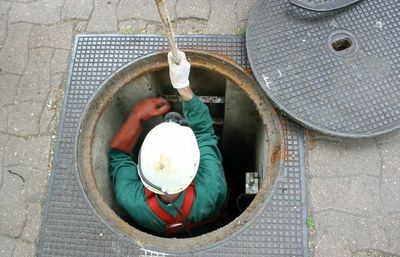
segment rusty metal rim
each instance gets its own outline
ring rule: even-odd
[[[148,55],[132,62],[121,68],[107,79],[103,83],[92,96],[81,116],[78,128],[79,132],[75,139],[75,162],[79,178],[78,180],[89,201],[103,222],[130,239],[136,244],[143,248],[172,253],[183,253],[200,251],[214,247],[227,241],[248,227],[264,209],[274,186],[284,157],[283,136],[279,116],[255,81],[245,70],[230,59],[220,55],[194,50],[185,50],[187,56],[191,63],[192,67],[209,70],[231,81],[240,87],[255,104],[263,123],[264,128],[269,140],[268,161],[265,166],[265,175],[258,193],[248,208],[234,220],[225,226],[216,230],[194,238],[180,239],[169,239],[150,235],[131,226],[119,217],[104,201],[99,191],[93,174],[91,161],[93,137],[98,120],[112,99],[113,95],[129,82],[149,73],[168,67],[165,51]],[[270,184],[265,183],[268,174]],[[91,116],[93,110],[96,115]]]

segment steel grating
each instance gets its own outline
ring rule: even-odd
[[[258,0],[249,19],[246,40],[250,63],[256,78],[272,101],[289,116],[306,126],[327,134],[349,137],[367,137],[381,134],[400,127],[400,29],[400,2],[396,0],[381,1],[377,0],[362,1],[337,11],[322,13],[305,10],[282,0]],[[326,0],[310,1],[309,2],[322,3]]]
[[[83,256],[87,257],[112,256],[174,256],[174,254],[168,254],[146,250],[106,223],[89,203],[82,188],[74,158],[74,145],[79,121],[82,112],[90,97],[103,80],[121,66],[143,55],[167,48],[167,42],[163,37],[148,35],[119,36],[115,35],[81,35],[76,38],[60,122],[57,145],[54,157],[52,174],[47,195],[38,248],[38,256]],[[304,166],[303,129],[294,123],[282,118],[283,131],[285,138],[285,159],[282,163],[274,190],[266,202],[263,210],[246,229],[226,240],[198,252],[187,253],[188,256],[307,256],[307,231],[305,226],[306,208]],[[243,66],[247,67],[247,61],[244,38],[235,36],[199,36],[178,36],[179,46],[217,52],[229,56]]]

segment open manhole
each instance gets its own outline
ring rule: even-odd
[[[232,236],[247,226],[262,210],[275,182],[282,157],[281,145],[283,140],[278,116],[253,78],[239,66],[230,60],[214,54],[191,50],[184,50],[192,66],[190,81],[193,90],[209,107],[216,133],[219,138],[219,145],[223,158],[223,164],[229,190],[229,199],[221,217],[211,229],[198,236],[190,238],[167,238],[151,234],[137,226],[116,203],[111,186],[108,169],[108,154],[110,141],[125,120],[135,103],[147,97],[162,96],[172,102],[173,111],[181,112],[181,105],[177,93],[170,84],[165,52],[148,55],[125,66],[109,77],[95,93],[84,111],[80,125],[80,130],[76,146],[76,155],[78,168],[83,187],[92,205],[103,219],[118,231],[129,237],[138,244],[150,249],[160,249],[164,252],[178,253],[207,248]],[[154,126],[161,122],[161,118],[151,120],[144,125],[143,135]],[[258,191],[253,194],[248,193],[253,190]],[[254,184],[258,179],[258,186]]]

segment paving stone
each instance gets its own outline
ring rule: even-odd
[[[95,0],[95,8],[91,17],[88,23],[87,30],[89,32],[117,32],[117,25],[116,6],[119,2],[116,0],[110,0],[106,1],[102,0]],[[136,7],[136,9],[141,9]]]
[[[341,152],[340,154],[341,147],[340,142],[332,142],[320,140],[307,140],[308,152],[308,163],[309,167],[307,170],[307,174],[313,176],[319,176],[323,177],[328,176],[333,176],[344,175],[342,174],[347,171],[339,170],[337,164],[341,162]]]
[[[13,104],[15,101],[16,92],[16,88],[20,78],[20,76],[12,74],[3,74],[1,75],[0,76],[0,93],[1,91],[0,98],[0,107],[4,105],[11,104]]]
[[[5,148],[4,157],[4,166],[22,166],[31,167],[39,169],[43,169],[47,168],[50,146],[51,136],[44,136],[32,138],[27,139],[18,137],[11,136]]]
[[[131,19],[140,19],[154,21],[160,21],[160,17],[155,3],[154,1],[145,2],[141,0],[121,0],[117,8],[117,16],[120,21]],[[166,0],[169,13],[171,20],[176,20],[175,10],[176,0]]]
[[[120,33],[127,34],[135,34],[146,33],[146,29],[147,27],[148,21],[141,20],[137,19],[132,19],[128,20],[122,21],[118,23],[118,30]]]
[[[352,176],[359,174],[366,174],[379,177],[381,167],[381,163],[377,146],[374,139],[352,140],[350,139],[342,141],[329,141],[322,139],[316,139],[308,138],[308,163],[309,167],[308,171],[308,175],[322,177]]]
[[[121,0],[118,5],[117,8],[117,17],[119,21],[124,21],[134,19],[142,19],[145,23],[149,20],[158,20],[159,18],[156,7],[154,6],[150,6],[150,9],[152,9],[152,11],[148,11],[148,13],[144,14],[141,13],[144,12],[149,8],[139,8],[137,7],[144,5],[142,4],[144,3],[139,0]]]
[[[16,242],[16,241],[8,237],[7,237],[0,235],[0,256],[5,257],[12,257]]]
[[[199,0],[195,1],[189,0],[177,0],[176,7],[176,15],[178,19],[181,18],[190,18],[203,19],[207,19],[209,18],[210,10],[209,1],[207,0]]]
[[[54,103],[49,100],[40,118],[39,131],[39,133],[44,134],[51,135],[51,129],[55,127],[55,124],[59,121],[56,121],[55,116],[56,118],[56,113],[54,113],[58,110],[56,109]]]
[[[381,168],[379,153],[375,140],[372,137],[367,139],[357,139],[343,140],[342,145],[343,149],[341,158],[342,156],[343,169],[357,174],[358,173],[367,174],[371,175],[378,176]]]
[[[55,25],[45,26],[47,25],[40,26],[36,26],[32,32],[31,47],[46,47],[59,48],[63,49],[70,50],[72,46],[73,32],[73,23],[72,22],[68,23],[64,23]]]
[[[30,54],[29,63],[25,72],[22,77],[17,90],[17,97],[20,101],[24,101],[31,100],[42,103],[47,99],[48,93],[50,89],[50,59],[54,50],[46,48],[40,48],[36,49],[31,49]]]
[[[257,0],[237,0],[236,7],[236,12],[238,21],[243,21],[248,19],[251,11],[253,7],[254,7]]]
[[[39,132],[42,134],[46,134],[51,135],[56,132],[58,124],[58,117],[62,103],[64,93],[64,89],[66,81],[65,82],[66,73],[56,73],[51,75],[51,82],[50,87],[51,85],[50,93],[47,99],[41,118],[40,117]]]
[[[398,213],[396,214],[387,216],[379,222],[385,236],[385,237],[381,239],[380,246],[379,248],[387,252],[397,254],[397,256],[400,256],[400,214]]]
[[[67,0],[69,1],[65,1],[65,4],[62,9],[61,17],[63,20],[66,19],[89,19],[90,15],[92,12],[94,7],[93,5],[93,1],[85,0]]]
[[[400,158],[398,158],[398,157],[400,153],[400,130],[398,130],[377,138],[377,143],[379,147],[380,152],[381,152],[385,168],[390,168],[395,170],[399,170],[400,168]]]
[[[75,34],[76,33],[82,33],[86,31],[87,26],[88,22],[86,21],[79,21],[81,22],[77,22],[74,27]]]
[[[400,147],[400,131],[395,131],[383,136],[377,138],[377,144],[378,144],[383,163],[382,164],[382,183],[381,194],[382,200],[384,204],[384,210],[389,213],[400,212]]]
[[[26,204],[24,183],[23,179],[18,176],[14,174],[9,173],[8,171],[4,171],[3,176],[3,185],[0,192],[0,233],[13,237],[18,237],[22,230],[25,223],[26,217]],[[15,172],[13,170],[9,169],[11,172]]]
[[[350,257],[354,251],[369,248],[379,247],[379,243],[385,236],[376,219],[366,219],[343,213],[337,212],[325,212],[321,213],[315,214],[314,218],[316,226],[316,231],[315,235],[312,239],[315,245],[314,256],[335,257]]]
[[[391,254],[389,253],[374,249],[370,249],[368,250],[364,250],[355,252],[352,256],[355,257],[398,257],[398,255]]]
[[[43,199],[44,198],[47,187],[48,180],[49,176],[49,172],[47,169],[47,167],[43,167],[43,169],[37,169],[30,167],[20,167],[19,170],[25,170],[26,178],[25,184],[26,198],[27,202],[32,203],[40,203]]]
[[[0,133],[0,191],[1,189],[3,178],[3,168],[5,165],[4,166],[5,149],[10,137],[11,136],[9,136],[5,134]],[[1,112],[0,114],[0,122],[1,120]]]
[[[7,13],[11,5],[11,3],[9,2],[0,2],[0,47],[1,47],[6,37],[7,27]]]
[[[183,20],[178,20],[174,22],[175,32],[177,34],[203,34],[205,31],[207,27],[207,21],[201,21],[194,19],[185,19]]]
[[[164,32],[163,26],[161,22],[152,21],[148,21],[133,19],[129,20],[125,21],[119,22],[119,25],[118,32],[124,34],[146,34],[144,33],[151,34],[163,34]],[[173,25],[173,27],[175,23],[174,21]]]
[[[359,176],[339,178],[314,178],[308,179],[309,200],[315,212],[332,209],[343,211],[365,216],[373,216],[381,213],[382,209],[382,204],[379,197],[379,179],[371,176],[359,175]]]
[[[35,256],[35,247],[34,243],[28,243],[21,240],[18,240],[16,244],[13,257],[31,257]]]
[[[209,21],[208,19],[207,33],[214,34],[233,34],[237,26],[237,20],[235,10],[235,5],[228,1],[211,1],[211,11]]]
[[[69,59],[70,51],[71,50],[55,50],[55,51],[51,59],[51,74],[60,73],[66,74],[68,70],[68,65],[70,62],[70,57]]]
[[[9,136],[4,134],[0,134],[0,193],[1,191],[2,186],[3,188],[4,165],[4,154],[5,150],[9,137]],[[0,117],[1,119],[1,115]],[[0,220],[1,222],[1,218]]]
[[[8,124],[7,131],[11,134],[21,136],[25,136],[34,135],[38,133],[38,128],[42,110],[42,104],[30,101],[25,102],[18,102],[17,104],[9,106],[7,109],[8,113]]]
[[[14,2],[12,1],[16,2],[21,3],[27,3],[38,2],[41,0],[6,0],[4,1],[9,1]]]
[[[385,212],[390,213],[399,213],[400,211],[400,171],[399,169],[395,169],[387,168],[383,173],[382,183],[381,188],[381,195],[384,207]]]
[[[32,204],[28,204],[27,215],[27,219],[26,224],[21,234],[21,238],[28,242],[33,243],[37,241],[39,233],[41,221],[42,207],[41,209],[40,203],[34,203]]]
[[[10,24],[9,26],[7,38],[4,43],[2,48],[0,50],[0,61],[1,59],[0,67],[4,72],[8,72],[13,73],[22,74],[25,67],[28,61],[28,47],[29,37],[33,26],[29,24]]]
[[[51,75],[51,78],[50,83],[51,89],[50,94],[50,99],[53,99],[51,96],[57,93],[54,91],[58,91],[61,90],[62,95],[57,96],[63,98],[64,89],[67,78],[66,79],[67,75],[66,73],[55,73]],[[54,99],[51,104],[50,102],[49,104],[55,105],[54,104]]]
[[[0,107],[0,132],[6,132],[7,130],[7,124],[8,126],[7,122],[8,116],[7,107]]]
[[[61,70],[67,69],[67,60],[70,58],[62,57],[60,56],[64,55],[65,57],[65,53],[59,53],[60,65],[57,65],[58,61],[55,60],[56,55],[53,56],[52,63],[54,63],[54,67],[51,68],[52,72],[51,76],[50,87],[51,87],[49,96],[46,100],[46,104],[43,111],[42,116],[40,119],[39,132],[42,134],[46,134],[51,135],[56,132],[58,124],[58,117],[60,113],[63,98],[66,84],[66,72]],[[65,59],[62,62],[61,59]]]
[[[147,24],[145,33],[156,34],[164,34],[164,30],[163,26],[161,22],[153,22],[151,21]]]
[[[25,22],[43,24],[50,24],[55,23],[60,21],[60,13],[64,0],[41,0],[36,2],[22,3],[16,2],[12,4],[9,16],[9,22]]]

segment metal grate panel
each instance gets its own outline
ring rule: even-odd
[[[82,256],[86,257],[113,256],[166,256],[167,254],[145,250],[107,224],[90,205],[82,189],[74,159],[74,146],[79,119],[84,108],[94,91],[106,77],[123,65],[143,55],[167,48],[167,43],[164,38],[156,36],[81,35],[76,38],[62,112],[57,146],[53,163],[53,170],[48,191],[41,230],[38,253],[39,256]],[[286,159],[281,167],[276,188],[270,196],[263,211],[247,229],[231,239],[198,252],[185,254],[190,256],[307,256],[307,235],[305,225],[306,210],[305,205],[303,130],[297,125],[284,119],[283,124],[285,136]],[[179,36],[178,41],[180,47],[202,49],[206,51],[215,51],[230,57],[247,68],[247,61],[244,38],[234,36]]]

